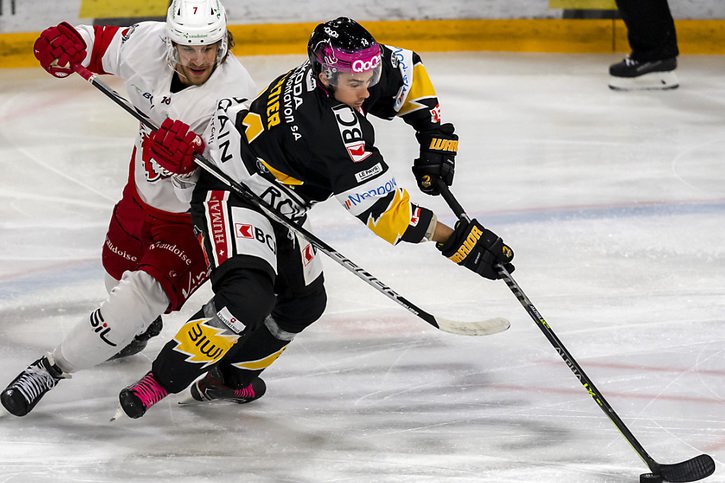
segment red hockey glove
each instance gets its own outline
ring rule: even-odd
[[[501,278],[494,266],[501,263],[510,272],[514,272],[514,266],[510,263],[514,256],[513,250],[503,242],[501,238],[489,230],[484,228],[475,218],[468,222],[460,221],[456,223],[454,232],[447,241],[436,245],[443,255],[458,264],[463,266],[488,279],[495,280]]]
[[[178,120],[174,121],[166,118],[158,130],[153,132],[145,140],[143,144],[142,159],[146,162],[154,161],[163,169],[174,174],[188,174],[196,169],[194,154],[201,154],[204,150],[205,144],[201,137],[189,129],[188,125]]]
[[[454,126],[449,123],[438,126],[436,130],[415,133],[420,146],[420,157],[414,160],[413,173],[422,192],[431,195],[440,195],[437,179],[442,180],[447,186],[451,186],[453,181],[455,165],[455,158],[458,147],[458,137],[454,132]]]
[[[67,22],[62,22],[56,26],[45,29],[36,40],[34,46],[34,54],[44,69],[52,75],[59,78],[63,78],[73,73],[72,64],[79,64],[86,58],[86,44],[78,31]]]

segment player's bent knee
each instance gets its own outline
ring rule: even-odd
[[[262,324],[265,318],[271,311],[275,303],[275,299],[272,276],[262,271],[252,270],[238,270],[228,274],[214,286],[214,305],[219,318],[233,330],[240,332],[239,327],[256,327]]]
[[[291,333],[299,333],[320,318],[324,312],[327,302],[327,297],[322,277],[320,277],[309,285],[301,292],[289,297],[281,298],[278,302],[272,314],[278,328],[283,331]]]
[[[298,332],[290,332],[282,328],[279,324],[275,318],[270,315],[265,319],[264,324],[267,330],[272,336],[276,340],[287,343],[292,341]]]
[[[122,278],[109,294],[107,299],[83,321],[74,326],[54,352],[55,359],[66,372],[73,372],[91,367],[105,361],[122,349],[133,340],[135,336],[145,331],[154,320],[164,312],[169,302],[163,290],[156,280],[145,272],[125,272]]]
[[[100,312],[106,324],[116,327],[120,331],[123,326],[123,332],[129,332],[131,338],[147,329],[150,324],[160,315],[164,313],[170,302],[158,281],[145,272],[138,271],[124,273],[122,278],[109,294],[108,298],[100,305]],[[128,342],[124,336],[120,342]]]

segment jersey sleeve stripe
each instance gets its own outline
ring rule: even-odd
[[[120,28],[116,26],[94,26],[94,35],[95,37],[90,62],[88,67],[90,71],[99,74],[107,74],[103,67],[102,59],[113,39]]]

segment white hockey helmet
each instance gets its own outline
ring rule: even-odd
[[[178,62],[178,56],[174,44],[183,45],[210,45],[221,41],[217,55],[217,63],[224,59],[228,51],[227,24],[226,11],[219,0],[173,0],[168,10],[166,22],[167,40],[167,55],[169,63],[173,66]]]

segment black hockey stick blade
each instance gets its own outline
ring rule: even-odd
[[[694,482],[705,478],[713,474],[716,468],[713,458],[706,454],[702,454],[691,459],[675,464],[660,464],[655,473],[662,477],[666,482]]]

